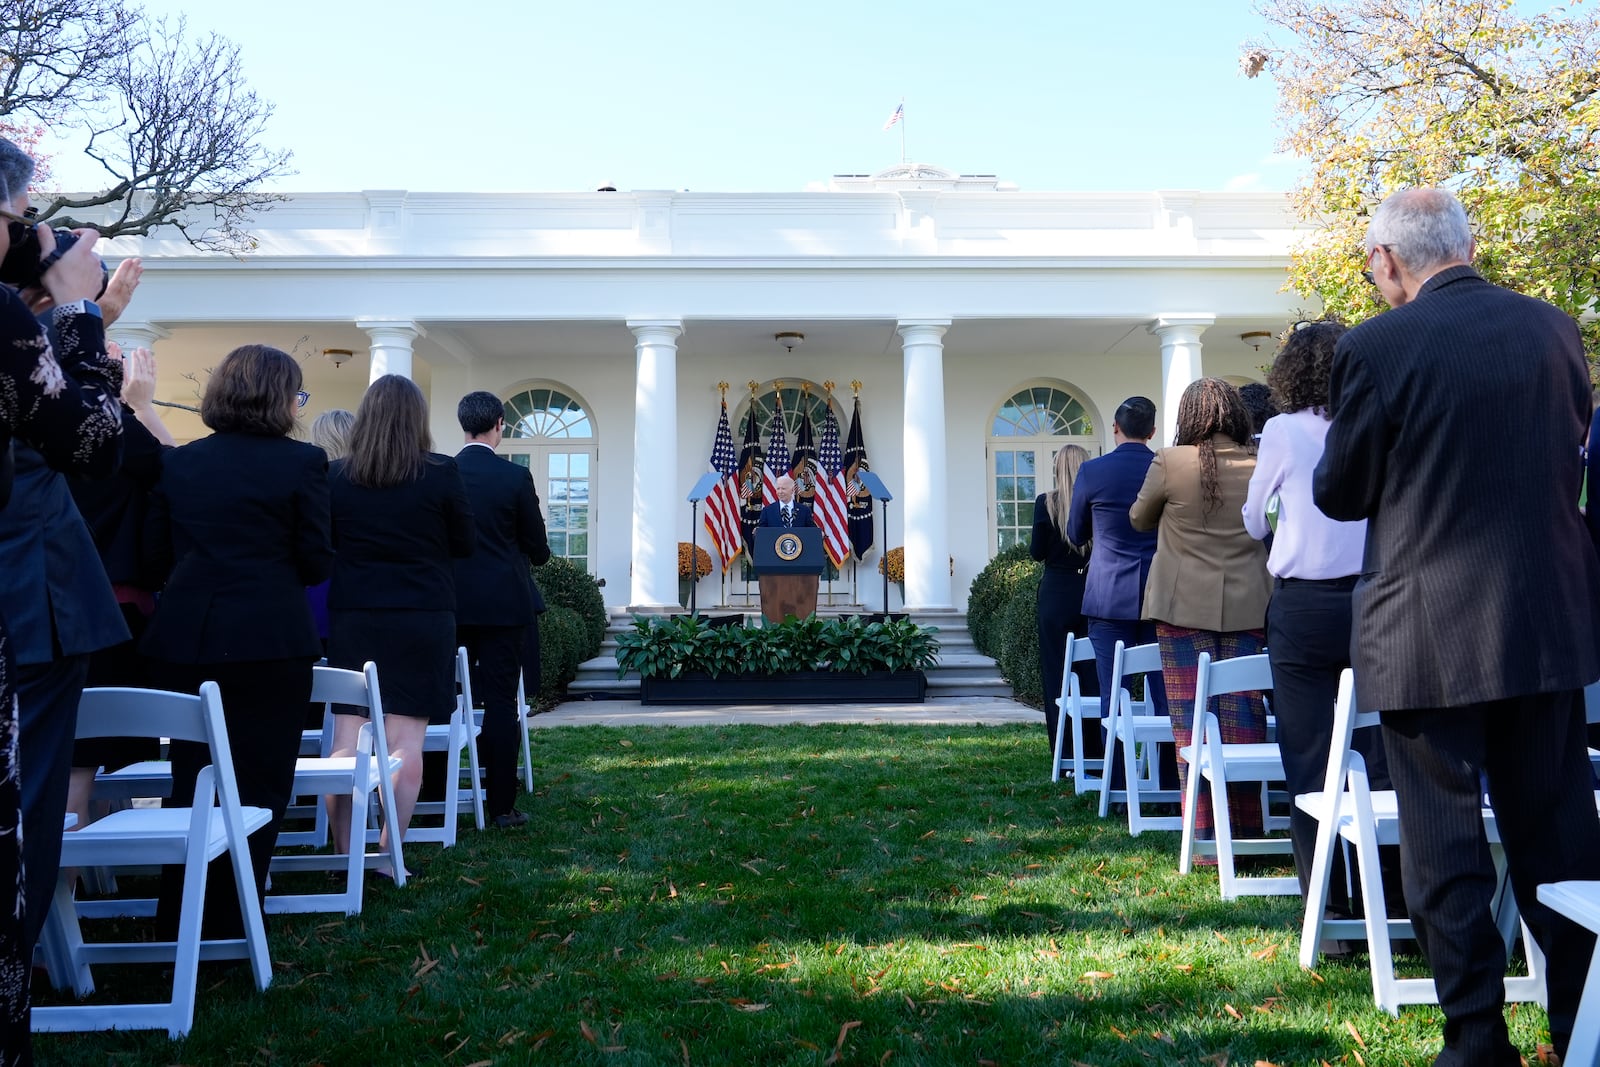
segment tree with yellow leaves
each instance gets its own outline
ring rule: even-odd
[[[1600,15],[1581,0],[1534,15],[1508,0],[1261,0],[1256,9],[1278,36],[1245,43],[1239,63],[1245,76],[1270,75],[1279,88],[1280,149],[1309,163],[1291,198],[1300,217],[1318,226],[1294,255],[1288,287],[1321,300],[1328,313],[1352,324],[1383,309],[1376,291],[1365,283],[1363,237],[1369,212],[1390,192],[1423,184],[1448,187],[1462,199],[1477,229],[1477,268],[1490,280],[1557,305],[1580,318],[1592,361],[1600,349],[1600,324],[1594,314],[1600,289]]]

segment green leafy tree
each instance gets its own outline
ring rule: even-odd
[[[1551,302],[1581,319],[1591,358],[1600,348],[1600,326],[1593,314],[1600,289],[1600,94],[1600,14],[1581,0],[1537,14],[1507,0],[1263,0],[1256,8],[1275,36],[1245,43],[1240,62],[1245,76],[1270,75],[1279,87],[1280,150],[1309,162],[1291,198],[1299,216],[1317,227],[1295,252],[1288,285],[1295,292],[1320,299],[1327,313],[1353,324],[1383,309],[1377,293],[1365,283],[1363,237],[1369,212],[1390,192],[1418,185],[1444,186],[1461,197],[1477,233],[1477,268],[1492,281]]]

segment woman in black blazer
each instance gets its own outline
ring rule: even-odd
[[[454,460],[431,452],[426,400],[412,380],[388,374],[373,382],[359,405],[349,439],[349,455],[333,464],[330,475],[336,563],[329,593],[329,663],[356,670],[369,660],[377,665],[390,753],[403,759],[395,780],[394,826],[408,826],[422,780],[422,748],[427,724],[447,722],[455,704],[456,603],[451,559],[470,556],[475,544],[475,528],[464,485]],[[335,755],[353,755],[363,717],[355,714],[335,714]],[[336,797],[331,806],[336,852],[349,850],[349,797]]]
[[[1065,643],[1068,632],[1087,638],[1087,625],[1082,608],[1090,550],[1089,544],[1075,545],[1065,535],[1072,491],[1080,466],[1090,458],[1080,446],[1066,445],[1054,457],[1054,487],[1050,493],[1039,495],[1035,501],[1029,555],[1045,564],[1037,593],[1037,620],[1041,676],[1048,743],[1054,756],[1065,658]],[[1083,695],[1097,695],[1098,681],[1093,660],[1074,667]],[[1085,733],[1085,756],[1099,757],[1104,746],[1098,728]],[[1070,737],[1062,755],[1071,755]]]
[[[300,364],[286,352],[264,345],[246,345],[231,351],[211,374],[201,405],[201,418],[214,433],[166,453],[160,478],[150,497],[145,547],[154,573],[167,575],[164,590],[143,642],[156,683],[171,690],[195,694],[206,679],[219,684],[241,803],[270,809],[272,820],[250,838],[250,853],[258,894],[264,890],[270,858],[290,795],[302,724],[320,645],[303,589],[328,577],[333,562],[325,456],[320,449],[291,439],[302,380]],[[213,864],[207,880],[207,936],[243,936],[231,866],[224,860]],[[191,804],[197,773],[211,760],[203,744],[173,744],[174,805]],[[182,871],[170,867],[162,888],[161,926],[176,924]]]

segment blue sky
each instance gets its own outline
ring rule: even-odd
[[[993,173],[1028,190],[1287,188],[1298,168],[1273,156],[1275,91],[1270,79],[1246,80],[1237,74],[1237,45],[1265,29],[1246,0],[1026,0],[1008,5],[932,2],[728,3],[720,0],[418,3],[411,0],[280,0],[270,5],[218,0],[144,0],[150,13],[187,14],[191,31],[215,30],[239,44],[249,84],[277,106],[266,140],[293,151],[296,174],[277,187],[287,190],[582,190],[610,180],[623,189],[799,190],[834,173],[870,173],[900,160],[900,132],[880,129],[902,96],[906,98],[908,156],[965,173]],[[55,168],[64,185],[80,172],[65,149]]]

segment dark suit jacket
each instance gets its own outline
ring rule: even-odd
[[[1354,594],[1355,629],[1352,651],[1361,708],[1382,710],[1447,707],[1581,687],[1600,675],[1595,636],[1600,626],[1600,567],[1575,503],[1582,472],[1580,449],[1590,418],[1588,372],[1577,326],[1570,317],[1548,304],[1491,285],[1469,267],[1457,266],[1429,278],[1415,300],[1357,326],[1338,341],[1331,379],[1332,424],[1314,482],[1314,501],[1332,519],[1369,521],[1363,570]]]
[[[1590,425],[1587,441],[1586,475],[1587,479],[1587,505],[1585,513],[1585,521],[1593,543],[1600,551],[1600,407],[1597,407]]]
[[[48,466],[42,454],[20,441],[15,442],[15,481],[13,497],[0,514],[0,610],[18,665],[46,664],[57,657],[51,635],[64,655],[86,654],[128,641],[129,633],[103,568],[99,566],[95,544],[70,494],[66,478]]]
[[[154,573],[166,575],[166,584],[141,649],[152,658],[180,664],[232,663],[321,656],[321,644],[305,598],[305,587],[327,579],[333,565],[326,457],[320,448],[286,438],[221,431],[165,453],[161,477],[150,497],[145,549]]]
[[[776,502],[763,507],[758,525],[764,527],[783,527],[783,523],[780,503]],[[813,525],[813,512],[811,506],[795,501],[793,505],[794,511],[793,525],[801,527]]]
[[[1083,602],[1083,614],[1092,618],[1136,620],[1141,617],[1145,587],[1157,544],[1157,533],[1135,531],[1129,520],[1129,510],[1142,487],[1155,454],[1143,443],[1126,442],[1105,456],[1083,463],[1075,482],[1069,508],[1067,535],[1074,543],[1093,543]]]
[[[546,610],[543,599],[531,577],[530,565],[544,564],[551,555],[539,503],[529,470],[496,455],[487,445],[469,444],[457,454],[456,461],[476,525],[476,548],[470,556],[454,560],[457,625],[524,626],[533,622],[536,613]]]
[[[328,598],[329,610],[391,610],[456,611],[456,599],[452,560],[472,553],[476,539],[473,516],[456,463],[451,457],[430,453],[420,478],[400,485],[381,488],[360,487],[348,479],[345,460],[335,461],[330,470],[334,545],[338,554]]]
[[[150,592],[159,587],[159,581],[147,572],[142,543],[145,530],[149,495],[161,475],[163,455],[168,449],[126,408],[122,409],[123,461],[117,475],[106,479],[68,478],[69,489],[95,544],[108,578],[113,584],[135,586]]]

